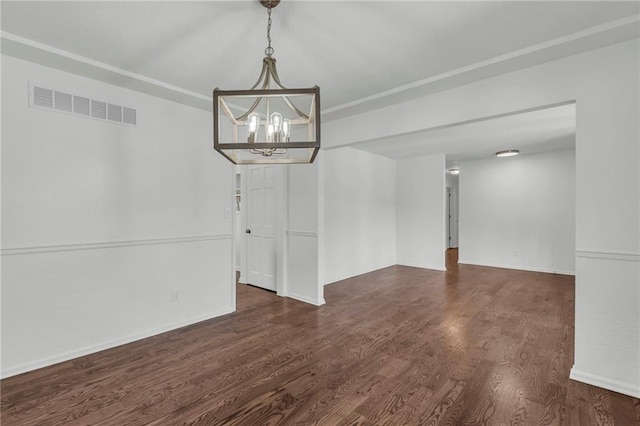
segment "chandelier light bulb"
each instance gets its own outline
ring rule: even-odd
[[[247,118],[247,138],[249,143],[255,142],[256,137],[260,122],[260,118],[259,114],[254,112],[250,114]]]
[[[281,130],[282,123],[283,119],[283,117],[280,113],[276,112],[274,112],[273,114],[272,112],[270,119],[270,123],[273,124],[275,132],[276,131]]]
[[[291,123],[289,119],[284,119],[282,123],[282,129],[283,141],[288,142],[289,142],[290,138]]]
[[[274,142],[281,142],[282,129],[283,115],[277,112],[273,112],[270,117],[270,123],[273,127],[273,134],[272,132]]]
[[[274,140],[274,125],[271,123],[270,122],[267,126],[267,142],[273,142]]]

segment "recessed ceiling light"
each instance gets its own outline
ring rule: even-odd
[[[494,154],[498,157],[507,157],[514,156],[519,154],[519,150],[502,150],[504,151],[499,151]]]
[[[448,170],[450,174],[454,175],[458,175],[460,173],[460,169],[458,168],[453,168]]]

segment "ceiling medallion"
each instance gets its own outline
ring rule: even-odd
[[[249,90],[221,90],[217,88],[213,90],[213,130],[214,148],[234,164],[288,164],[313,163],[320,146],[320,98],[319,87],[289,89],[282,85],[277,71],[274,50],[271,46],[271,10],[279,4],[281,0],[258,0],[268,10],[267,39],[268,43],[263,60],[261,73],[256,83]]]

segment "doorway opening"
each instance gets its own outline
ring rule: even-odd
[[[280,210],[282,202],[279,188],[282,184],[282,168],[275,165],[241,165],[235,167],[235,213],[234,236],[236,292],[236,299],[239,294],[247,295],[252,291],[243,286],[253,287],[257,290],[266,290],[273,293],[278,291],[277,275],[278,271],[278,263],[282,260],[278,253],[278,234],[281,224],[277,222],[282,215]]]
[[[446,204],[445,208],[446,212],[446,241],[447,247],[445,257],[445,266],[447,270],[457,267],[458,257],[458,226],[459,222],[458,215],[458,195],[459,183],[458,174],[453,174],[447,171],[446,182]]]

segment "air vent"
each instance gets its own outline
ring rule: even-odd
[[[91,117],[102,119],[106,119],[106,102],[99,101],[91,99]]]
[[[29,100],[30,106],[55,110],[59,112],[74,114],[95,119],[135,126],[137,125],[137,110],[133,108],[109,103],[104,101],[93,99],[35,85],[30,83]]]
[[[122,122],[122,107],[117,105],[109,104],[108,103],[108,108],[107,112],[108,114],[107,118],[111,121]]]
[[[127,124],[135,125],[137,124],[136,117],[136,110],[131,108],[123,107],[123,122]]]
[[[89,116],[90,114],[90,102],[89,98],[82,97],[78,96],[73,96],[73,112],[80,115]]]
[[[53,108],[53,94],[52,90],[39,87],[33,87],[33,105],[46,108]]]
[[[72,95],[66,93],[55,91],[54,94],[54,108],[61,111],[72,112]]]

